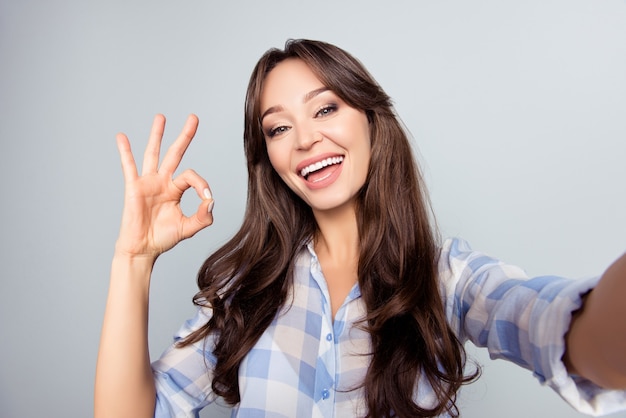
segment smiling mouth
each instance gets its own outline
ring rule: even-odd
[[[343,156],[337,156],[333,157],[330,157],[309,165],[300,170],[299,174],[303,177],[308,180],[309,176],[314,173],[318,172],[323,169],[328,167],[340,164],[343,162],[344,158]]]

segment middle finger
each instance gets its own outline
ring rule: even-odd
[[[144,175],[157,172],[160,152],[160,148],[165,126],[165,117],[161,114],[157,114],[154,118],[149,138],[149,140],[144,153],[144,158],[142,166],[142,175]]]

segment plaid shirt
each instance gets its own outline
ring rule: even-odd
[[[364,316],[365,310],[358,285],[354,287],[332,321],[327,285],[313,247],[310,242],[297,258],[293,286],[293,304],[282,310],[242,362],[239,371],[241,402],[233,410],[232,417],[342,417],[361,416],[365,414],[364,393],[359,387],[367,370],[370,347],[368,334],[352,325]],[[604,414],[626,408],[626,392],[604,390],[583,379],[568,374],[561,360],[565,348],[564,339],[573,312],[581,306],[581,297],[595,285],[598,279],[572,280],[555,277],[540,277],[529,279],[522,270],[472,250],[464,241],[455,239],[445,241],[438,266],[447,319],[461,341],[471,340],[474,344],[487,347],[492,358],[504,358],[531,370],[541,383],[548,385],[576,409],[588,414]],[[197,417],[198,411],[216,398],[211,389],[211,365],[216,364],[210,349],[214,343],[210,336],[207,341],[201,341],[184,348],[171,347],[153,365],[157,394],[155,417]],[[202,307],[195,317],[186,322],[176,335],[176,341],[206,323],[211,311]],[[435,401],[434,394],[427,381],[420,380],[415,398],[420,405],[429,406]]]

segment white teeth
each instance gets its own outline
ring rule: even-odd
[[[327,166],[341,163],[344,159],[342,155],[337,157],[330,157],[321,161],[312,164],[304,168],[300,171],[301,176],[305,177],[309,174],[322,168]]]

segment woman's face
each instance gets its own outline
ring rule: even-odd
[[[262,125],[268,154],[273,167],[286,184],[316,212],[331,210],[353,205],[356,194],[366,181],[371,152],[369,125],[365,113],[349,106],[333,92],[327,89],[303,61],[296,59],[288,59],[278,64],[266,77],[260,100]]]

